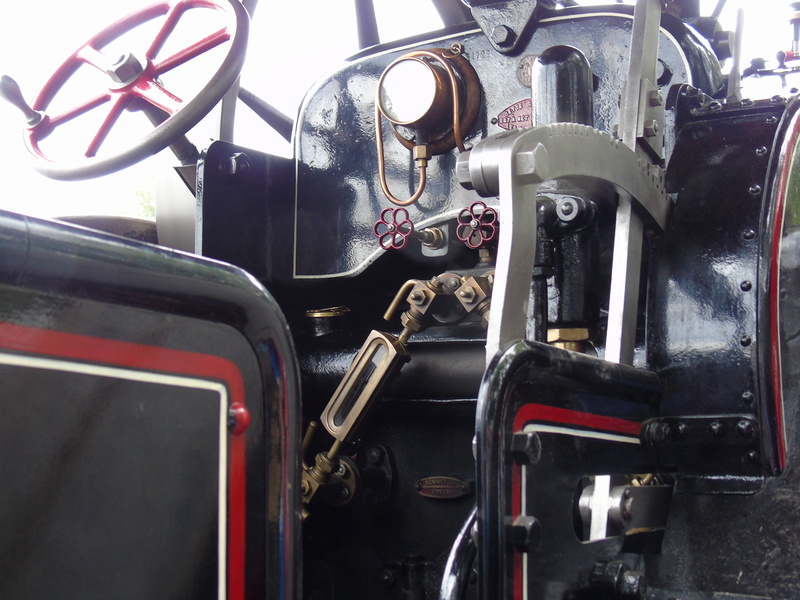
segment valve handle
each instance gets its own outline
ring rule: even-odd
[[[472,249],[479,249],[494,239],[497,234],[498,216],[495,210],[487,206],[484,202],[478,201],[461,211],[457,217],[458,225],[455,233],[459,239]]]
[[[19,85],[13,78],[7,75],[0,76],[0,96],[21,111],[29,128],[36,127],[45,117],[44,112],[34,110],[26,101]]]
[[[376,236],[378,237],[381,248],[385,250],[394,249],[400,250],[406,245],[408,237],[412,236],[414,232],[414,224],[409,218],[408,211],[404,208],[387,208],[381,212],[379,221],[376,222],[373,229]]]

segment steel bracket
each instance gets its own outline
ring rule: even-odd
[[[586,126],[570,123],[558,123],[531,129],[508,131],[483,140],[471,150],[459,156],[456,169],[461,184],[485,197],[499,196],[501,225],[491,311],[487,335],[487,364],[498,352],[514,341],[525,338],[530,280],[535,262],[537,209],[536,196],[540,184],[547,180],[568,179],[587,189],[610,188],[622,197],[634,199],[631,203],[638,214],[655,228],[663,229],[667,219],[669,203],[664,186],[662,169],[637,156],[635,151],[605,133]]]
[[[494,49],[503,54],[513,54],[527,43],[528,36],[537,19],[537,9],[542,5],[548,8],[554,8],[556,3],[552,0],[508,0],[500,1],[472,0],[466,3],[471,7],[473,18],[484,32]]]

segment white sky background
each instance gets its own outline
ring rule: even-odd
[[[243,72],[243,85],[293,118],[303,94],[313,82],[358,49],[352,0],[260,0],[251,32],[247,63]],[[169,151],[114,175],[83,182],[60,182],[47,179],[33,171],[22,138],[22,117],[12,106],[0,106],[0,178],[3,183],[0,195],[0,208],[41,216],[88,214],[129,214],[136,211],[139,201],[135,190],[151,189],[175,161]],[[105,0],[41,0],[31,3],[7,0],[0,9],[0,71],[17,79],[29,103],[47,78],[69,54],[101,29],[139,6],[149,5],[152,0],[128,0],[124,3]],[[754,55],[768,58],[767,67],[774,66],[775,51],[791,47],[791,28],[785,20],[789,13],[787,0],[728,0],[722,23],[732,28],[738,5],[746,9],[743,58],[745,66]],[[438,28],[441,24],[429,0],[375,0],[382,41]],[[235,142],[288,156],[290,149],[268,126],[256,123]],[[213,122],[190,136],[199,148],[207,146],[214,127]],[[237,115],[250,111],[239,103]],[[709,13],[716,0],[705,0]]]

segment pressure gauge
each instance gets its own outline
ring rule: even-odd
[[[391,123],[415,129],[420,128],[438,128],[452,120],[449,116],[452,110],[452,92],[449,78],[442,68],[419,57],[403,57],[393,63],[385,70],[378,83],[378,105],[381,112]]]

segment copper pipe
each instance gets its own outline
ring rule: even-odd
[[[380,102],[379,98],[382,76],[378,84],[378,89],[376,93],[376,109],[375,113],[379,179],[382,191],[393,204],[403,207],[411,205],[419,199],[424,191],[427,181],[427,166],[419,165],[420,179],[415,193],[408,200],[400,200],[389,191],[385,171],[385,162]],[[424,50],[419,50],[404,55],[391,63],[384,71],[384,75],[395,64],[403,60],[420,57],[426,57],[433,60],[442,65],[449,77],[453,99],[453,132],[457,148],[461,151],[465,151],[460,119],[460,100],[458,88],[458,81],[454,70],[448,60],[436,53]],[[392,123],[393,130],[397,133]]]
[[[383,317],[385,321],[390,321],[403,299],[418,282],[418,280],[412,279],[405,282],[398,291],[392,302],[386,311]]]

